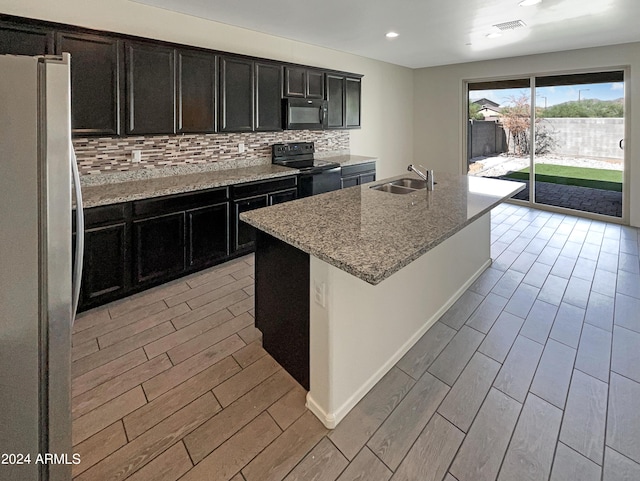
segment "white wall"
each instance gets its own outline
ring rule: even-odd
[[[416,162],[438,170],[461,173],[463,165],[462,160],[463,130],[466,102],[462,81],[489,78],[524,76],[543,73],[564,72],[588,69],[630,67],[630,77],[626,83],[626,95],[629,108],[628,127],[625,146],[629,161],[628,179],[630,206],[630,223],[635,226],[640,226],[640,139],[637,134],[640,127],[640,43],[584,49],[571,51],[428,68],[415,70],[414,85],[414,149]]]
[[[399,173],[399,169],[411,162],[413,151],[413,70],[329,49],[314,46],[223,24],[143,5],[127,0],[59,0],[53,1],[31,0],[1,0],[0,13],[15,15],[140,36],[225,51],[363,74],[362,95],[362,129],[351,131],[351,153],[378,157],[378,178],[388,177]]]

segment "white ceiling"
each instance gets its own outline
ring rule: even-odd
[[[546,0],[535,6],[521,8],[516,0],[241,0],[132,0],[137,2],[207,19],[409,67],[416,68],[621,43],[640,41],[640,0]],[[494,30],[493,25],[518,19],[523,20],[527,27],[504,32],[502,37],[491,39],[485,36]],[[401,35],[391,41],[384,34],[391,30]]]

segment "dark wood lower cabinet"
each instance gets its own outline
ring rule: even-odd
[[[125,292],[129,286],[128,255],[128,244],[127,240],[128,230],[126,223],[122,222],[117,224],[85,230],[84,274],[82,280],[82,300],[86,305],[105,299],[113,298]]]
[[[343,167],[341,173],[341,187],[346,188],[364,184],[375,181],[376,179],[376,169],[375,162],[367,162],[365,163]]]
[[[273,205],[297,199],[297,188],[289,189],[275,193],[269,194],[268,203],[269,205]]]
[[[193,193],[172,195],[85,209],[85,257],[79,311],[86,310],[250,252],[254,250],[256,230],[239,220],[239,213],[295,199],[297,195],[297,176],[288,176],[279,178],[199,191]],[[230,199],[230,189],[234,195]]]
[[[235,222],[234,251],[239,252],[252,250],[255,246],[256,232],[254,228],[243,222],[238,218],[241,213],[268,206],[268,199],[267,195],[261,195],[252,198],[242,199],[234,201],[235,217]]]
[[[187,235],[188,267],[202,267],[210,265],[221,259],[226,258],[229,254],[229,203],[224,203],[187,211]]]
[[[309,327],[310,305],[309,287],[310,283],[310,266],[309,255],[294,247],[261,231],[258,231],[255,261],[255,325],[263,333],[263,348],[308,391],[310,386],[310,374],[309,370],[310,352]]]
[[[341,179],[341,188],[346,188],[355,186],[359,185],[359,178],[360,176],[356,174],[351,176],[343,177]]]
[[[133,226],[135,274],[134,280],[136,284],[140,284],[170,278],[176,274],[184,272],[185,266],[185,214],[181,212],[176,214],[171,214],[149,219],[134,221]]]

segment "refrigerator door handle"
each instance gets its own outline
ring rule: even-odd
[[[73,268],[73,278],[72,285],[73,295],[71,325],[74,323],[79,301],[81,283],[83,266],[84,250],[84,235],[85,231],[84,224],[84,217],[82,195],[80,183],[80,177],[75,153],[72,143],[70,146],[70,157],[74,188],[75,192],[76,208],[76,231],[75,254],[75,262]]]

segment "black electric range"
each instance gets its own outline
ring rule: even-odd
[[[296,168],[300,170],[298,186],[298,197],[305,197],[331,191],[340,189],[341,185],[340,164],[319,159],[314,159],[315,147],[313,142],[296,142],[292,143],[282,143],[272,145],[272,163],[286,167]]]

